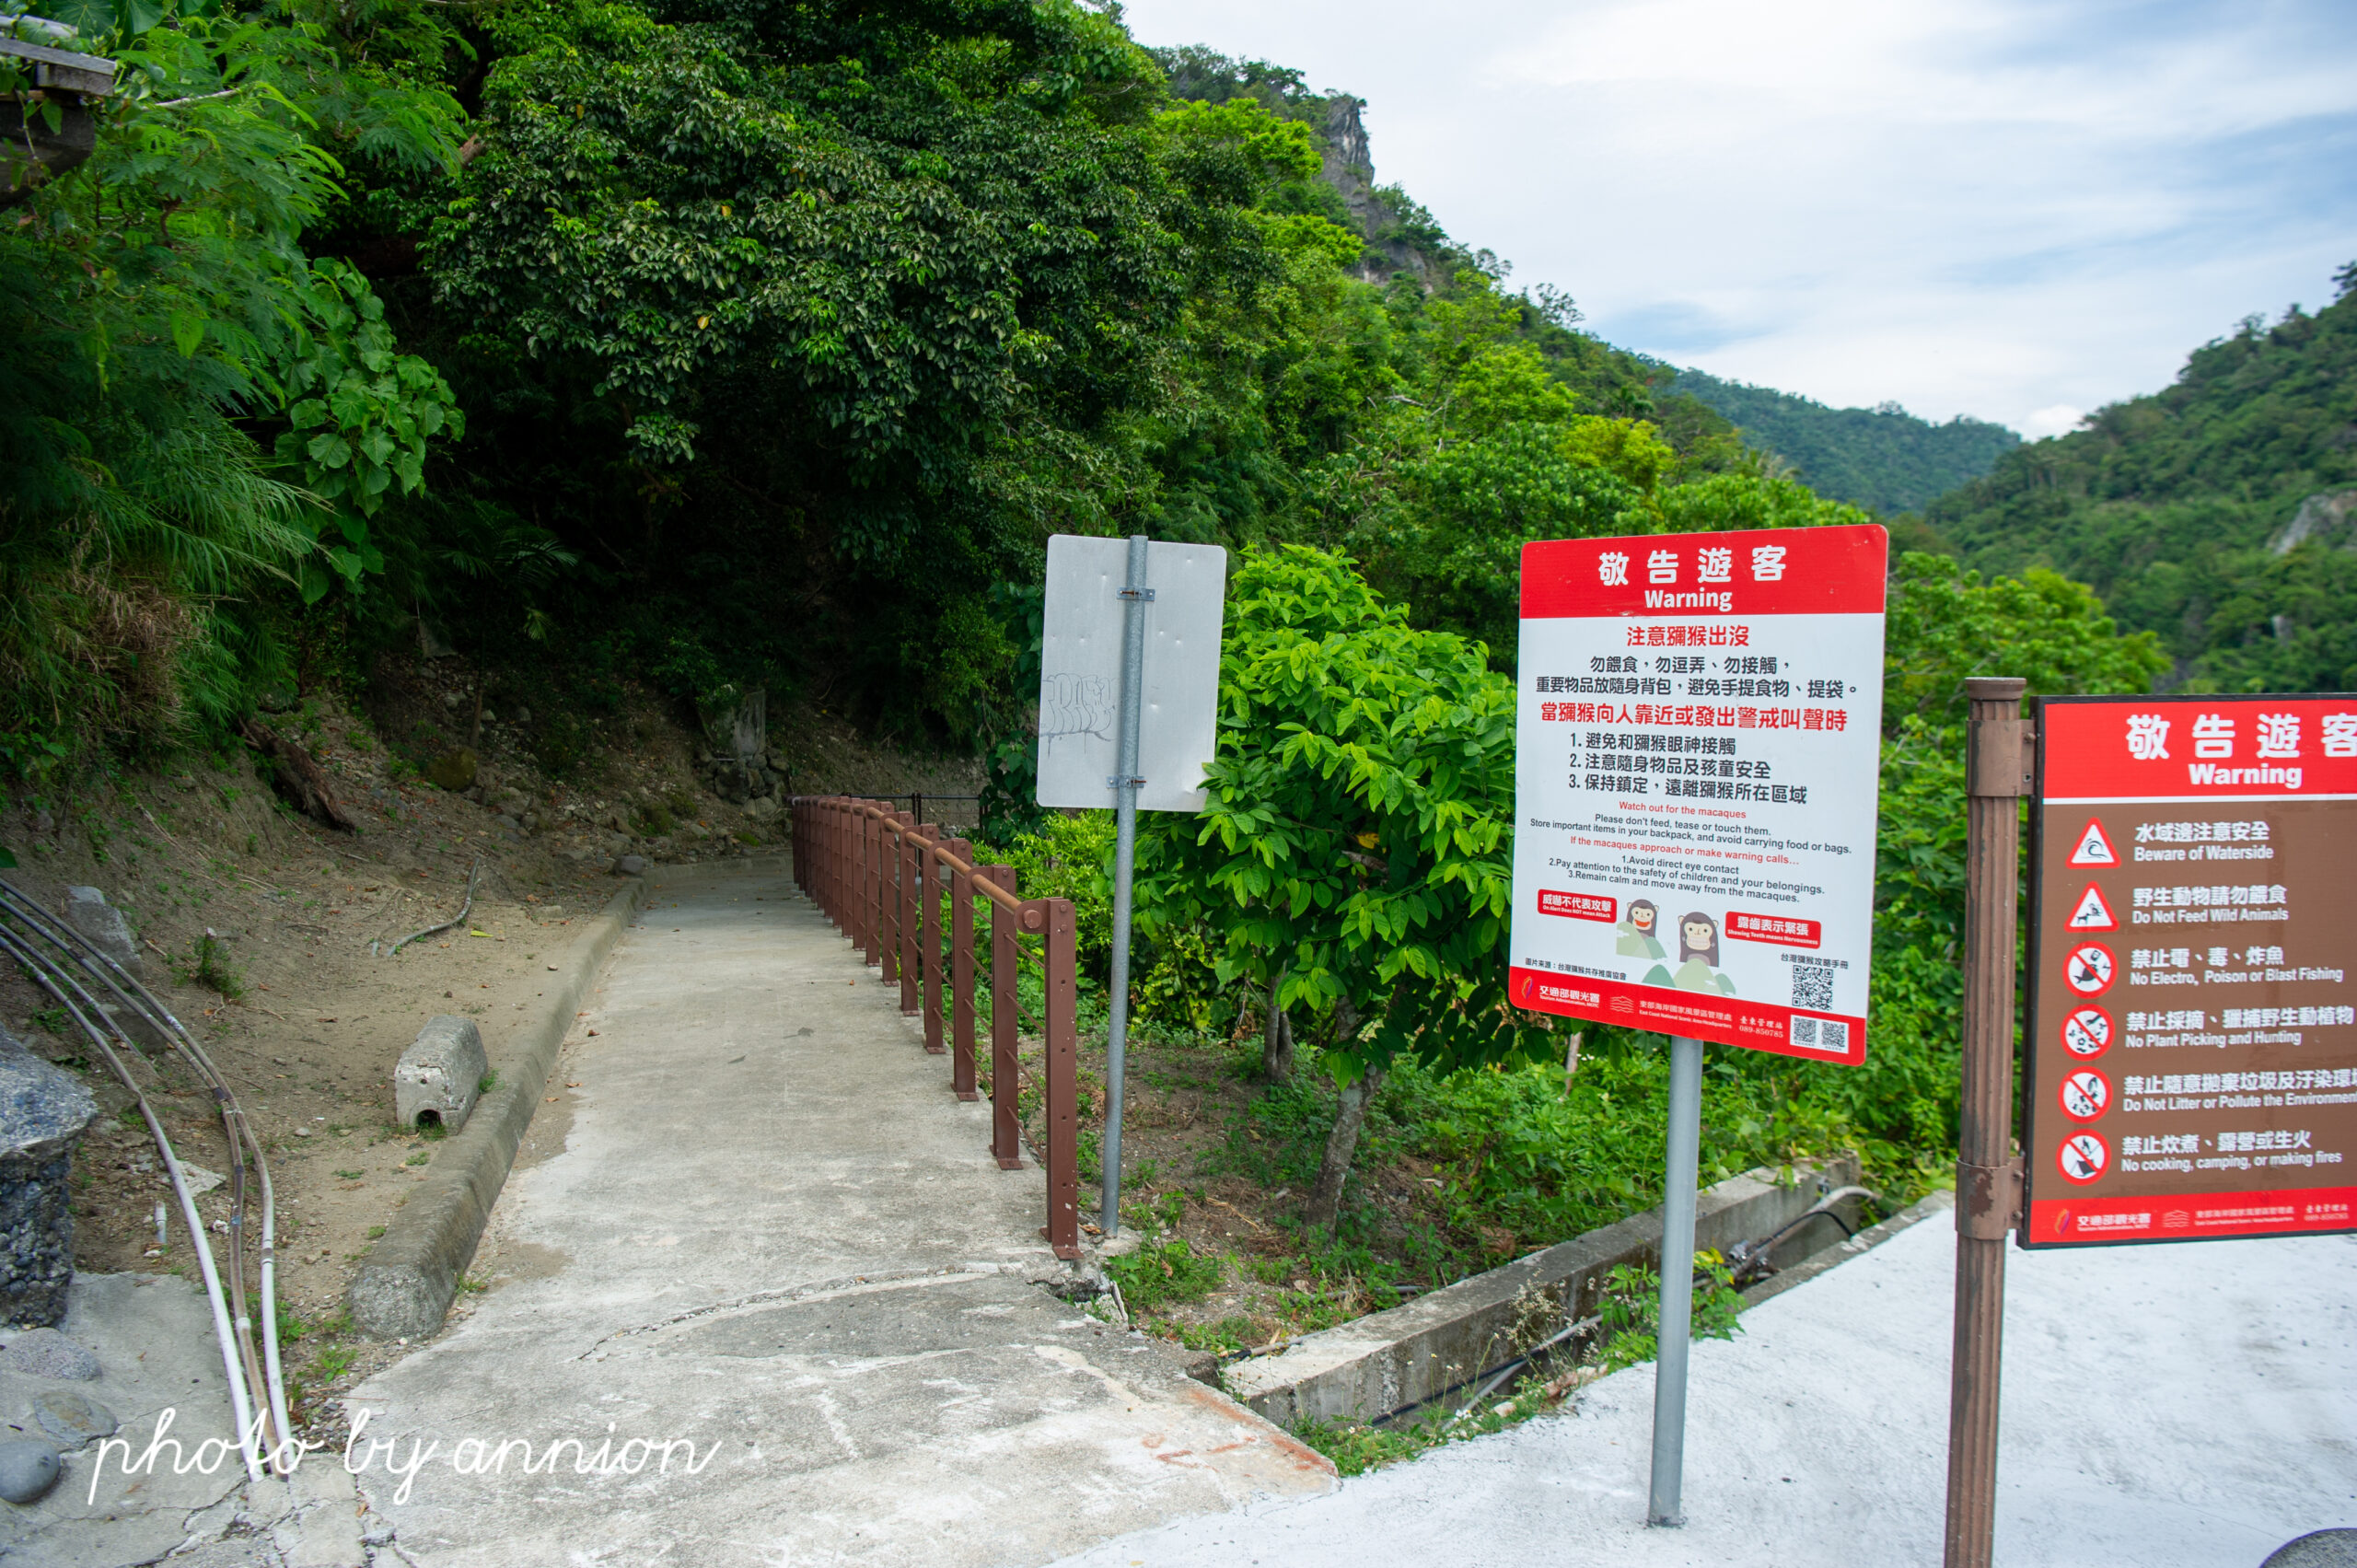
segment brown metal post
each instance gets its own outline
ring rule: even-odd
[[[939,1055],[945,1051],[942,1025],[943,956],[941,949],[941,865],[938,842],[928,830],[919,829],[916,859],[919,910],[916,924],[920,959],[921,993],[920,1005],[926,1052]]]
[[[2019,717],[2026,681],[2012,678],[1968,679],[1967,888],[1957,1217],[1949,1457],[1944,1561],[1946,1568],[1988,1568],[1992,1555],[2006,1237],[2018,1217],[2022,1173],[2011,1152],[2020,801],[2025,793],[2029,728]]]
[[[1041,908],[1044,918],[1045,1061],[1049,1224],[1044,1232],[1058,1258],[1078,1259],[1076,1055],[1077,1051],[1075,963],[1076,932],[1074,904],[1068,900],[1048,899],[1026,906]]]
[[[833,841],[835,814],[830,801],[823,809],[817,824],[815,854],[819,889],[819,902],[821,910],[830,921],[840,925],[841,914]]]
[[[881,935],[883,921],[881,884],[884,835],[881,814],[870,808],[862,808],[861,819],[863,826],[863,866],[857,896],[863,903],[865,928],[865,961],[871,966],[880,966],[884,959]]]
[[[993,902],[991,911],[992,1079],[993,1127],[992,1153],[1002,1169],[1021,1169],[1018,1100],[1020,1078],[1017,1055],[1019,1019],[1017,969],[1020,915]],[[1001,865],[982,869],[991,883],[1011,895],[1020,890],[1014,867]]]
[[[895,852],[895,932],[898,953],[898,975],[900,990],[900,1005],[902,1015],[913,1015],[919,1011],[918,983],[920,977],[915,923],[918,911],[915,859],[917,849],[911,814],[895,812],[895,820],[901,825]]]
[[[851,929],[851,912],[846,896],[848,889],[848,862],[846,835],[848,818],[843,803],[839,800],[831,803],[828,815],[827,860],[830,906],[835,923],[847,936]]]
[[[952,871],[950,892],[950,1041],[953,1060],[952,1088],[958,1098],[967,1101],[978,1100],[974,1049],[974,879],[971,869],[973,848],[968,841],[954,840],[945,846],[948,854],[970,869]]]

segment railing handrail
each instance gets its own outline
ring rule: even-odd
[[[1020,897],[1013,866],[981,865],[966,839],[949,838],[908,812],[883,809],[864,796],[790,796],[794,875],[807,895],[851,940],[886,984],[897,984],[901,1013],[920,1017],[925,1051],[952,1056],[952,1090],[960,1099],[978,1099],[975,1028],[978,987],[975,893],[991,908],[989,987],[993,1154],[1003,1169],[1021,1168],[1018,966],[1030,956],[1043,981],[1041,1028],[1049,1241],[1060,1259],[1078,1259],[1076,918],[1070,899]],[[1036,956],[1026,954],[1024,935],[1041,937]],[[948,902],[946,944],[941,906]]]
[[[937,847],[937,841],[928,837],[934,830],[927,825],[899,823],[893,819],[894,814],[867,804],[871,800],[896,798],[886,796],[800,796],[792,797],[794,805],[836,800],[883,822],[886,828],[905,842],[912,838],[936,844],[935,854],[955,872],[974,876],[978,868]],[[976,882],[992,902],[1019,915],[1025,900],[985,880]],[[954,798],[946,796],[928,796],[928,798]],[[956,798],[981,798],[974,796]]]

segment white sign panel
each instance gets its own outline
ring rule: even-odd
[[[1878,789],[1887,532],[1870,526],[1535,542],[1523,551],[1511,999],[1527,1008],[1828,1062],[1864,1061]]]
[[[1111,808],[1119,803],[1110,780],[1117,775],[1128,540],[1056,534],[1049,540],[1039,723],[1038,803],[1044,807]],[[1204,808],[1203,772],[1214,751],[1226,552],[1220,547],[1155,542],[1147,545],[1144,658],[1139,757],[1138,808],[1195,813]]]

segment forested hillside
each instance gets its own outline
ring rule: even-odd
[[[357,10],[297,0],[244,16],[174,11],[92,35],[126,63],[87,166],[36,190],[0,240],[10,618],[0,627],[1,732],[19,771],[99,738],[136,749],[217,733],[258,685],[307,682],[395,641],[447,641],[546,682],[540,712],[604,702],[624,674],[714,710],[749,688],[819,702],[904,738],[968,750],[1021,731],[1028,585],[1049,532],[1144,529],[1167,538],[1340,546],[1431,623],[1468,630],[1510,657],[1515,550],[1536,535],[1831,517],[1805,489],[1764,476],[1718,415],[1654,387],[1655,368],[1579,331],[1567,297],[1510,292],[1503,262],[1459,247],[1402,193],[1376,192],[1353,100],[1309,94],[1294,74],[1195,51],[1157,59],[1104,14],[1067,0],[775,8],[731,0],[537,0],[481,13],[404,0]]]
[[[1918,510],[1935,497],[1988,473],[2001,457],[2021,445],[2021,436],[2005,426],[1960,415],[1943,424],[1921,419],[1891,401],[1872,408],[1831,408],[1807,398],[1682,369],[1671,384],[1677,392],[1691,396],[1733,423],[1750,445],[1774,453],[1795,467],[1796,475],[1818,494],[1887,516]]]
[[[29,820],[55,823],[123,769],[249,740],[300,778],[303,747],[250,726],[256,707],[363,710],[352,742],[391,751],[386,778],[473,776],[459,742],[487,725],[538,761],[517,835],[565,789],[611,777],[652,706],[727,745],[728,719],[758,690],[774,723],[846,730],[993,767],[982,836],[1022,866],[1025,891],[1104,909],[1102,821],[1038,813],[1028,789],[1043,547],[1051,533],[1144,533],[1236,549],[1213,815],[1159,822],[1143,854],[1139,1016],[1222,1051],[1233,1030],[1291,1007],[1324,1088],[1284,1092],[1318,1137],[1314,1211],[1335,1226],[1356,1130],[1395,1056],[1439,1068],[1540,1062],[1524,1086],[1562,1085],[1561,1022],[1508,1006],[1503,992],[1519,551],[1534,539],[1868,521],[1798,479],[1651,363],[1586,333],[1566,295],[1511,287],[1509,268],[1376,179],[1356,102],[1269,64],[1138,47],[1111,7],[1052,0],[524,0],[482,9],[427,0],[272,0],[253,11],[75,0],[87,46],[122,62],[87,164],[15,192],[0,251],[0,772]],[[1710,1134],[1730,1167],[1857,1146],[1893,1191],[1952,1157],[1963,818],[1961,679],[1999,667],[2046,692],[2142,689],[2165,661],[2079,585],[2038,570],[1986,582],[1940,555],[1893,563],[1870,1069],[1829,1075],[1743,1051],[1713,1067],[1752,1104]],[[2122,555],[2078,549],[2093,479],[2045,504],[2012,459],[1943,517],[1967,549],[2004,565],[2051,559],[2110,582]],[[1527,1211],[1534,1234],[1651,1201],[1537,1121],[1545,1167],[1452,1153],[1452,1189]],[[384,700],[423,657],[457,648],[486,678],[421,710]],[[2302,342],[2346,328],[2343,308],[2204,353],[2304,365]],[[673,802],[646,787],[602,826],[660,856]],[[1591,1125],[1659,1149],[1659,1077],[1640,1108],[1599,1100]],[[691,854],[769,847],[753,816]],[[2346,407],[2308,443],[2347,473]],[[1653,1046],[1592,1028],[1591,1061]],[[780,786],[745,761],[734,798]]]
[[[2302,691],[2357,689],[2357,263],[2336,275],[2336,303],[2312,315],[2294,308],[2271,326],[2257,316],[2192,354],[2174,387],[2099,410],[2075,433],[2009,452],[1988,476],[1933,503],[1924,516],[1972,564],[2001,573],[2043,564],[2094,586],[2124,626],[2155,632],[2177,662],[2171,680],[2193,690]]]

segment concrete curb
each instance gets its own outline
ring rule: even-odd
[[[1593,1312],[1606,1275],[1618,1264],[1656,1261],[1663,1225],[1657,1207],[1446,1287],[1394,1308],[1303,1337],[1282,1353],[1238,1362],[1226,1369],[1225,1384],[1235,1398],[1283,1428],[1304,1419],[1364,1423],[1423,1402],[1518,1354],[1563,1323]],[[1697,1204],[1696,1249],[1711,1249],[1769,1235],[1814,1205],[1820,1192],[1855,1182],[1859,1167],[1854,1156],[1791,1167],[1794,1180],[1765,1168],[1729,1179],[1702,1191]]]
[[[618,891],[566,953],[544,1008],[528,1019],[500,1064],[503,1084],[477,1104],[462,1130],[445,1141],[427,1168],[426,1179],[412,1191],[355,1274],[348,1294],[352,1320],[365,1337],[379,1340],[426,1337],[439,1329],[532,1119],[556,1056],[608,957],[623,934],[647,885],[642,877]]]
[[[1829,1248],[1823,1249],[1742,1292],[1746,1310],[1843,1263],[1922,1222],[1954,1209],[1954,1192],[1943,1190],[1934,1191],[1912,1205]]]

